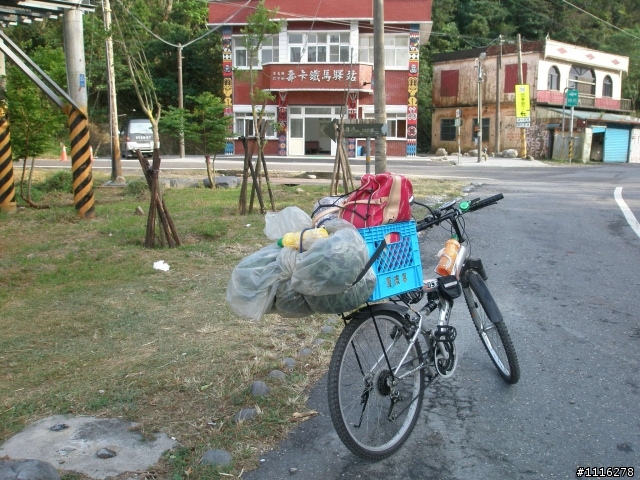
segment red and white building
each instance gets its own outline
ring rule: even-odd
[[[281,32],[264,43],[254,64],[259,73],[256,86],[272,93],[276,100],[267,105],[266,112],[273,120],[268,127],[265,154],[272,155],[335,154],[336,145],[322,129],[326,124],[340,117],[341,109],[346,109],[344,119],[374,119],[374,99],[372,86],[373,60],[373,1],[366,0],[265,0],[265,7],[278,10],[276,19],[284,21]],[[417,100],[419,55],[419,46],[428,40],[431,28],[431,0],[386,0],[384,4],[386,80],[386,109],[388,121],[387,154],[393,156],[416,155]],[[253,128],[248,82],[237,79],[233,70],[249,68],[241,30],[259,1],[229,0],[209,2],[209,28],[222,27],[223,51],[224,98],[228,115],[234,115],[234,137],[253,136]],[[349,140],[349,155],[354,157],[365,140]],[[243,153],[242,143],[237,139],[227,147],[227,153]],[[345,103],[345,91],[348,86],[350,93]]]

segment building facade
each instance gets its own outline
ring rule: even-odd
[[[327,124],[343,115],[346,122],[374,119],[373,72],[373,16],[371,0],[324,0],[320,2],[293,0],[265,0],[265,7],[277,10],[276,19],[284,21],[281,32],[265,41],[252,67],[258,71],[257,87],[272,93],[275,99],[265,106],[268,119],[266,155],[287,155],[335,154],[336,144],[325,131]],[[419,62],[419,46],[428,40],[431,27],[431,0],[385,0],[384,7],[385,30],[384,35],[386,71],[387,155],[415,155],[417,142],[417,97]],[[247,51],[241,31],[259,1],[230,0],[209,2],[209,28],[221,26],[223,35],[223,54],[224,98],[227,114],[234,116],[234,140],[229,141],[227,153],[243,153],[243,146],[237,137],[254,135],[248,81],[236,72],[249,68]],[[365,141],[361,139],[348,139],[349,156],[356,156]]]
[[[578,160],[632,161],[640,120],[627,116],[632,109],[631,100],[621,98],[622,76],[628,71],[629,59],[623,55],[617,55],[546,39],[542,41],[523,42],[521,50],[522,83],[530,86],[530,125],[524,129],[527,154],[537,158],[568,158],[571,142],[571,157]],[[518,83],[518,53],[515,44],[493,45],[487,49],[476,49],[440,54],[434,57],[433,80],[433,112],[432,148],[445,148],[448,152],[467,151],[477,148],[478,127],[478,85],[482,99],[482,147],[491,152],[500,152],[511,147],[522,153],[521,129],[516,124],[516,98],[515,87]],[[574,107],[573,124],[573,142],[569,141],[571,116],[569,107],[563,109],[567,89],[577,89],[579,103]],[[477,68],[480,62],[484,73],[480,82]],[[485,59],[479,59],[482,53],[486,54]]]

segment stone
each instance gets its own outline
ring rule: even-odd
[[[320,338],[313,341],[313,346],[316,347],[317,347],[323,344],[325,341],[325,340]]]
[[[116,452],[110,449],[106,448],[102,448],[96,452],[96,454],[99,458],[104,459],[112,458],[116,456]]]
[[[9,460],[0,460],[0,480],[60,480],[60,476],[55,468],[52,464],[38,460],[31,459],[17,461]]]
[[[334,327],[326,325],[328,326],[322,326],[321,333],[324,334],[329,334],[333,333],[334,329]]]
[[[296,363],[295,359],[288,357],[283,359],[283,363],[289,368],[294,368]]]
[[[307,356],[311,354],[312,352],[313,351],[309,348],[304,348],[299,352],[299,356]]]
[[[281,371],[276,369],[271,371],[268,376],[271,378],[273,378],[281,381],[285,381],[286,379],[286,375],[285,373]]]
[[[59,423],[49,428],[49,430],[54,431],[54,432],[61,431],[65,429],[69,428],[69,426],[63,423]]]
[[[301,188],[296,188],[296,192],[299,193],[304,193],[305,191]]]
[[[310,174],[309,176],[308,174],[308,178],[311,179],[315,179],[318,177],[315,175]]]
[[[236,188],[238,185],[238,177],[232,176],[220,176],[215,178],[215,183],[218,188]],[[210,188],[210,183],[208,178],[203,179],[203,184],[206,188]]]
[[[502,152],[502,156],[505,158],[517,158],[518,156],[518,151],[515,149],[507,149]]]
[[[289,470],[291,475],[297,474],[298,470],[297,468],[290,468]]]
[[[257,412],[255,409],[251,408],[246,408],[235,414],[233,418],[234,423],[240,423],[238,422],[249,420],[257,416]]]
[[[437,156],[444,156],[448,155],[448,152],[443,148],[438,148],[435,154]]]
[[[475,156],[476,158],[478,154],[478,150],[477,149],[473,149],[468,152],[468,155],[473,157]]]
[[[265,396],[269,394],[270,390],[266,383],[262,381],[254,381],[252,384],[251,388],[251,392],[252,396]]]
[[[134,214],[135,215],[144,215],[144,212],[141,206],[139,206],[135,209]]]
[[[209,450],[204,453],[200,463],[208,465],[214,465],[227,466],[231,464],[232,460],[232,455],[228,451],[220,449],[214,450]]]
[[[338,320],[334,317],[331,317],[325,321],[326,324],[330,324],[331,325],[337,323]]]
[[[526,158],[526,160],[533,161],[534,159],[534,157],[530,155],[527,155]]]

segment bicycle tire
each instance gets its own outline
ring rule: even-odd
[[[390,456],[402,446],[415,426],[421,409],[425,378],[424,369],[418,369],[401,379],[393,386],[386,382],[389,378],[389,365],[384,357],[380,341],[382,339],[392,370],[397,367],[407,349],[410,339],[407,334],[410,327],[409,322],[398,312],[383,310],[370,315],[353,318],[346,326],[337,341],[331,359],[328,375],[328,400],[331,419],[340,439],[352,453],[369,460],[381,460]],[[420,344],[416,342],[405,359],[398,374],[403,374],[418,366],[422,355]],[[401,398],[394,407],[393,411],[399,417],[391,421],[387,418],[394,390]],[[379,337],[375,329],[377,323]]]
[[[516,384],[520,378],[520,369],[514,346],[499,309],[480,274],[471,270],[467,275],[468,287],[462,288],[468,308],[476,329],[485,348],[494,365],[505,382],[509,384]]]

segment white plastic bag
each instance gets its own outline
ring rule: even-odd
[[[275,241],[283,237],[286,233],[300,231],[311,226],[311,219],[307,213],[295,206],[290,206],[276,213],[272,212],[268,212],[265,216],[265,223],[264,234],[271,240]]]

